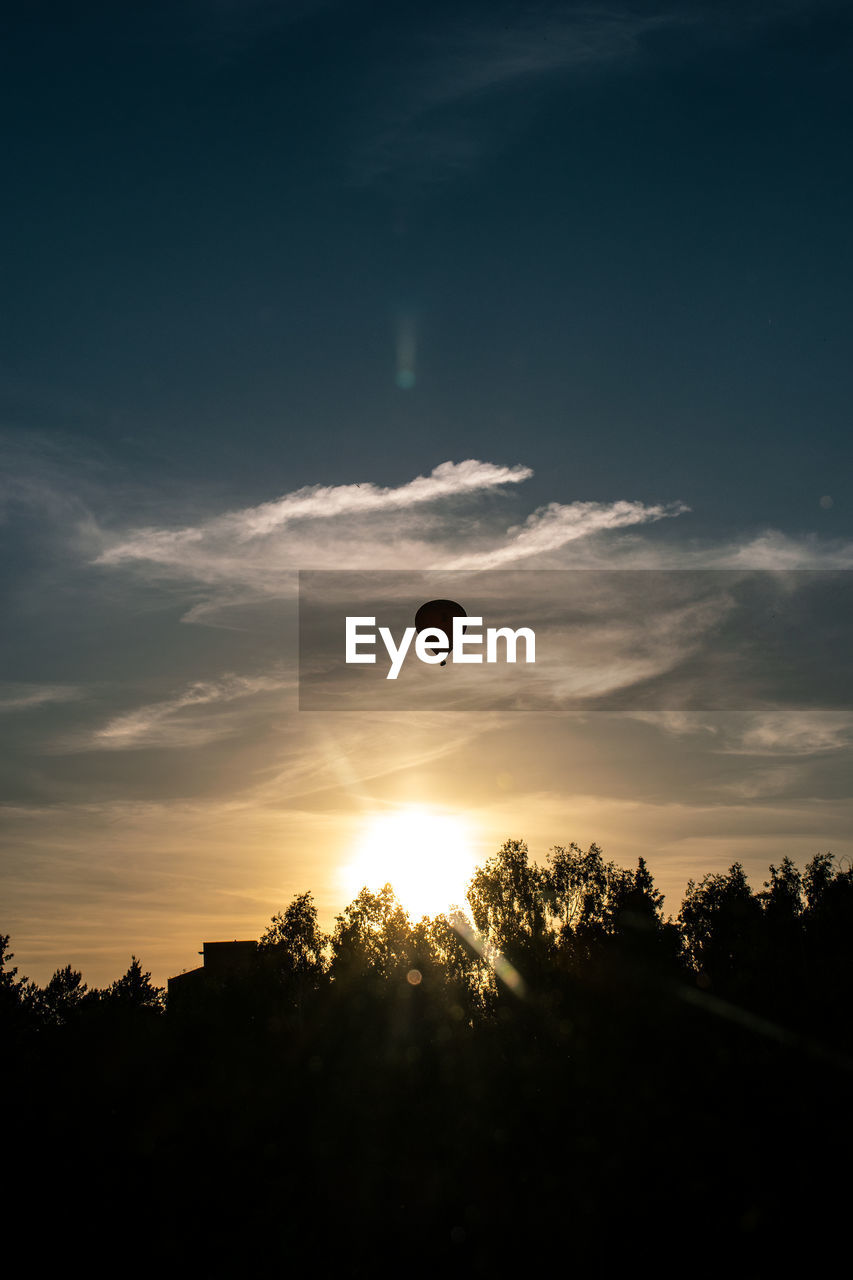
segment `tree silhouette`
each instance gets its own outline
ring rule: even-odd
[[[412,934],[413,964],[423,976],[428,989],[440,988],[445,1002],[459,1013],[454,1015],[469,1021],[484,1011],[494,990],[493,972],[481,953],[473,943],[471,924],[460,910],[447,915],[441,914],[431,919],[425,918],[415,925]]]
[[[561,941],[565,943],[578,934],[583,935],[604,924],[607,908],[608,884],[613,872],[613,864],[604,862],[601,848],[593,842],[586,852],[573,842],[568,846],[555,846],[548,854],[548,866],[545,883],[549,910],[556,922]]]
[[[493,857],[473,873],[467,897],[475,926],[493,948],[524,975],[538,972],[550,953],[552,940],[547,923],[547,878],[542,869],[530,863],[527,843],[516,839],[508,839]]]
[[[32,997],[33,1003],[37,1016],[44,1024],[57,1027],[66,1025],[79,1011],[85,999],[88,988],[82,978],[82,973],[73,969],[70,965],[57,969],[43,990],[35,988]]]
[[[23,1024],[27,1017],[27,1006],[29,1002],[28,981],[26,977],[18,977],[18,967],[10,964],[15,954],[9,950],[10,936],[0,934],[0,1018],[5,1025],[13,1029]]]
[[[605,861],[600,847],[593,842],[586,851],[573,842],[570,846],[555,846],[549,853],[545,875],[546,897],[551,924],[562,956],[575,967],[589,964],[593,959],[614,958],[619,954],[639,962],[660,962],[673,964],[682,947],[677,928],[663,918],[663,895],[657,890],[645,860],[641,857],[635,870],[619,867],[612,861]]]
[[[12,991],[22,983],[27,981],[27,978],[17,979],[18,970],[17,966],[10,966],[10,961],[14,958],[14,954],[9,950],[10,942],[10,935],[0,935],[0,990]]]
[[[133,955],[130,964],[124,975],[115,981],[105,990],[99,993],[100,1002],[109,1007],[129,1011],[143,1011],[159,1013],[165,1011],[165,990],[152,984],[150,972],[143,972],[140,961]]]
[[[853,963],[853,868],[836,869],[831,853],[818,853],[807,865],[802,879],[807,905],[802,917],[806,972],[805,979],[812,1025],[836,1025],[836,1011],[849,1005],[849,977]],[[848,1018],[840,1024],[845,1043],[853,1048],[853,1031]]]
[[[835,873],[833,855],[829,852],[816,854],[807,865],[802,882],[808,911],[814,911],[818,906],[822,897],[833,880]]]
[[[275,914],[260,940],[259,946],[268,956],[284,979],[296,978],[309,981],[318,981],[324,974],[326,967],[326,953],[329,941],[319,928],[317,911],[311,892],[305,892],[295,896],[284,912]]]
[[[257,959],[257,967],[263,980],[268,984],[270,1001],[278,999],[296,1015],[297,1025],[302,1024],[306,1002],[325,980],[328,968],[327,955],[329,940],[319,927],[317,910],[311,892],[296,894],[285,910],[274,915],[260,940]]]
[[[0,937],[0,1005],[4,1031],[14,1030],[4,1149],[19,1176],[35,1185],[49,1150],[59,1185],[83,1177],[103,1210],[96,1217],[128,1236],[151,1189],[182,1211],[146,1219],[161,1252],[190,1241],[240,1251],[251,1238],[265,1243],[285,1223],[317,1238],[329,1230],[331,1202],[351,1273],[371,1274],[380,1238],[421,1259],[430,1240],[477,1276],[500,1273],[511,1253],[536,1246],[542,1224],[575,1220],[572,1260],[613,1263],[616,1236],[633,1250],[662,1204],[673,1234],[682,1220],[695,1232],[697,1210],[734,1257],[749,1239],[768,1257],[789,1240],[791,1198],[826,1234],[847,1221],[846,1186],[820,1174],[853,1140],[848,1071],[853,1051],[848,1011],[853,942],[853,874],[820,853],[800,872],[788,857],[771,867],[762,891],[754,893],[740,864],[690,883],[676,921],[665,920],[663,899],[643,858],[630,870],[607,859],[598,846],[558,845],[538,867],[521,840],[508,840],[471,880],[471,919],[459,911],[412,923],[390,886],[361,892],[338,916],[331,940],[324,937],[311,893],[300,893],[269,921],[252,964],[226,979],[187,987],[202,1012],[187,1019],[177,1005],[161,1020],[162,995],[134,955],[126,973],[103,991],[87,992],[80,973],[66,964],[41,990],[12,968],[8,937]],[[509,964],[525,981],[508,990]]]
[[[741,864],[736,861],[725,874],[709,873],[697,884],[690,879],[678,919],[683,935],[687,955],[694,968],[704,975],[706,981],[725,990],[733,991],[744,984],[746,976],[752,972],[761,942],[762,907],[760,899],[752,892]]]
[[[770,880],[764,882],[764,891],[757,895],[763,904],[766,917],[770,920],[781,923],[795,921],[800,917],[803,909],[803,878],[792,860],[786,854],[778,867],[771,864],[769,868]]]
[[[364,887],[352,903],[337,918],[331,941],[332,954],[331,973],[336,981],[366,975],[385,979],[398,975],[409,968],[412,945],[411,923],[408,915],[398,900],[391,885],[387,884],[376,893]]]

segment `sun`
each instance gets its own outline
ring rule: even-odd
[[[368,818],[354,848],[352,860],[341,869],[341,880],[350,900],[365,886],[374,891],[390,882],[398,898],[413,919],[444,912],[454,905],[464,906],[467,885],[475,868],[473,845],[465,821],[455,815],[440,813],[423,807],[408,806]]]

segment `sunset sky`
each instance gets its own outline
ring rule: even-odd
[[[604,710],[572,704],[558,687],[534,707],[298,709],[297,571],[512,571],[649,571],[785,571],[852,569],[853,23],[848,6],[805,0],[758,3],[335,3],[331,0],[172,0],[162,3],[19,8],[2,19],[0,94],[4,96],[6,197],[0,208],[0,528],[3,592],[0,662],[2,914],[19,969],[41,982],[69,961],[94,985],[117,978],[135,952],[158,981],[196,964],[202,940],[255,937],[295,893],[311,888],[327,928],[367,876],[396,879],[406,906],[435,910],[507,836],[525,838],[538,861],[556,844],[597,842],[622,865],[645,856],[674,913],[688,879],[742,861],[756,886],[785,853],[801,864],[821,849],[853,857],[853,710],[832,662],[810,698],[785,698],[789,669],[777,659],[773,685],[722,710],[707,698]],[[639,662],[624,616],[612,614],[595,647],[605,681],[620,688],[676,669],[690,634],[714,637],[720,611],[698,612],[692,607]],[[818,613],[814,649],[850,634],[849,618]]]

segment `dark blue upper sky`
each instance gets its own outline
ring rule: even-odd
[[[4,427],[72,436],[146,484],[169,480],[247,502],[310,483],[399,483],[447,458],[480,457],[534,467],[528,498],[682,500],[692,506],[691,532],[771,525],[790,531],[850,532],[851,275],[851,22],[843,7],[819,4],[671,5],[281,3],[173,0],[169,4],[31,7],[5,17],[0,64],[6,139],[6,198],[2,201],[0,403]],[[414,387],[397,386],[399,341],[411,346]]]

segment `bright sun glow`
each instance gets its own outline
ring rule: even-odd
[[[374,891],[390,882],[398,898],[413,919],[444,912],[453,905],[464,906],[466,887],[476,865],[466,824],[460,818],[417,807],[407,807],[394,812],[376,816],[368,820],[355,848],[352,861],[342,869],[342,881],[350,901],[365,886]]]

